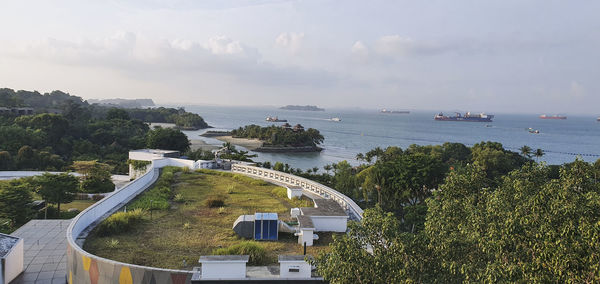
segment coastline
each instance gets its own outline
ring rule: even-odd
[[[202,140],[198,139],[190,139],[190,149],[193,151],[200,149],[201,149],[204,151],[209,151],[216,150],[222,148],[221,146],[208,144],[208,143]]]
[[[228,142],[234,145],[243,147],[251,151],[259,152],[272,153],[296,153],[315,152],[319,152],[323,150],[323,148],[310,146],[295,147],[277,146],[264,146],[264,142],[258,139],[236,138],[229,136],[218,136],[214,137],[211,137],[224,142]]]
[[[263,146],[263,141],[261,141],[257,139],[235,138],[231,136],[214,136],[216,137],[211,137],[224,142],[228,142],[234,145],[243,147],[251,151],[254,151],[259,148]]]

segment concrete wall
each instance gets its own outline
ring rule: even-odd
[[[223,261],[219,262],[202,262],[202,279],[242,279],[246,278],[246,262],[236,261],[238,262],[232,262]]]
[[[20,238],[8,253],[7,253],[3,259],[0,259],[1,263],[0,264],[0,284],[9,283],[17,277],[23,271],[24,259],[24,240]]]
[[[324,231],[333,232],[346,232],[347,228],[347,217],[343,216],[309,216],[313,223],[316,232]]]
[[[311,265],[305,261],[280,261],[280,278],[302,278],[306,279],[311,277]],[[295,269],[299,269],[299,272],[289,272],[290,268]]]
[[[77,240],[81,234],[87,232],[102,220],[120,208],[155,182],[159,175],[159,169],[165,166],[181,166],[181,159],[168,159],[153,160],[151,170],[83,211],[73,219],[67,230],[67,275],[68,283],[155,283],[178,284],[190,283],[192,271],[173,270],[127,264],[95,256],[83,250]]]
[[[331,199],[339,203],[349,214],[351,219],[361,220],[362,218],[363,211],[353,200],[331,188],[308,179],[285,173],[273,170],[267,169],[241,164],[232,164],[231,172],[238,173],[272,182],[279,183],[291,186],[299,186],[306,190],[318,195]]]

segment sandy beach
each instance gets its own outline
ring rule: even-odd
[[[214,138],[224,142],[228,142],[234,145],[243,147],[249,150],[253,150],[262,146],[263,142],[257,139],[235,138],[231,136],[216,136],[218,137],[214,137]]]
[[[201,149],[205,151],[210,151],[222,148],[221,146],[217,145],[213,145],[209,144],[202,140],[198,139],[190,139],[191,145],[190,144],[190,149],[193,150]]]

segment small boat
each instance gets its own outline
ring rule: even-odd
[[[528,128],[528,132],[534,134],[539,134],[540,132],[541,131],[532,128]]]
[[[556,115],[546,115],[544,114],[539,116],[540,119],[559,119],[563,120],[568,118],[566,116]]]
[[[597,120],[598,121],[600,122],[600,117],[598,117]]]
[[[380,113],[397,114],[409,114],[410,112],[411,111],[401,110],[389,110],[384,108],[384,109],[381,110]]]
[[[328,120],[336,122],[341,122],[342,120],[338,117],[334,117],[329,119]]]
[[[272,117],[273,116],[268,116],[267,118],[266,116],[266,121],[273,122],[286,122],[288,121],[284,119],[280,119],[276,116]]]

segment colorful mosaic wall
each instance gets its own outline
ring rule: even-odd
[[[67,248],[67,279],[69,284],[75,283],[80,284],[114,283],[117,284],[184,284],[191,283],[192,272],[188,273],[178,271],[160,270],[156,268],[135,266],[95,257],[90,257],[84,254],[68,245]]]

